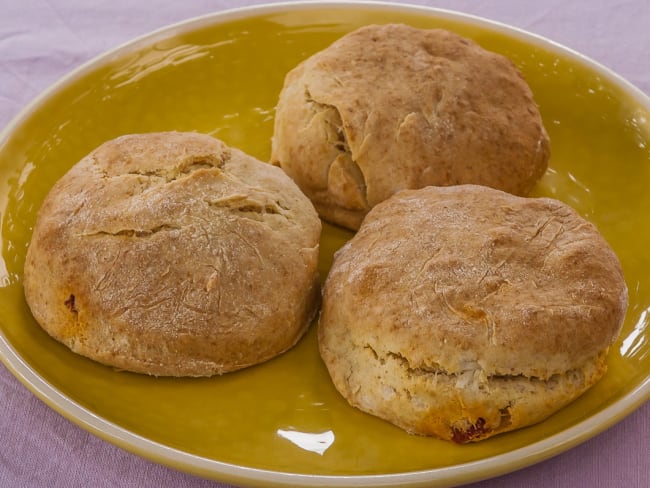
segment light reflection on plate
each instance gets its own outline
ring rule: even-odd
[[[281,437],[289,441],[304,450],[318,454],[322,456],[325,452],[333,443],[335,439],[334,433],[330,430],[319,433],[312,433],[290,430],[278,429],[277,434]]]

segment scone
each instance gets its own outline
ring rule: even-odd
[[[472,41],[445,30],[427,30],[393,24],[367,26],[350,33],[301,63],[287,74],[276,109],[271,162],[282,167],[312,201],[323,219],[356,230],[369,209],[399,190],[470,183],[485,185],[519,195],[526,195],[545,172],[550,154],[549,141],[531,91],[520,73],[506,57],[485,50]]]
[[[618,258],[595,227],[566,205],[553,199],[526,199],[482,186],[461,186],[405,190],[376,206],[367,216],[358,233],[337,253],[325,284],[319,328],[319,349],[335,386],[351,405],[387,420],[412,433],[435,436],[460,443],[479,440],[541,421],[583,393],[605,374],[607,349],[618,334],[627,308],[627,288]]]
[[[75,352],[115,368],[154,375],[185,376],[207,376],[232,371],[265,361],[292,347],[307,329],[319,305],[317,262],[321,223],[312,204],[280,169],[261,162],[209,136],[192,133],[167,132],[123,136],[102,145],[80,161],[54,185],[41,207],[27,254],[24,272],[24,294],[35,319],[48,333]]]

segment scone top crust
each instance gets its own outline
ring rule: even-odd
[[[331,349],[344,342],[374,351],[379,357],[400,357],[412,371],[437,371],[453,375],[474,370],[490,376],[537,378],[543,380],[578,369],[596,360],[618,335],[627,306],[627,289],[619,261],[598,230],[568,206],[556,200],[522,198],[484,187],[465,185],[453,187],[403,191],[372,209],[355,237],[338,252],[325,286],[321,322],[321,348]]]
[[[398,24],[363,27],[345,36],[303,62],[288,74],[278,102],[271,162],[282,167],[311,199],[323,218],[356,230],[368,210],[397,191],[433,185],[442,186],[468,183],[486,185],[518,195],[526,195],[545,171],[550,153],[549,141],[530,89],[512,62],[503,56],[487,51],[472,41],[445,30],[425,30]]]
[[[40,211],[25,263],[25,296],[36,319],[49,333],[76,352],[118,368],[157,375],[204,376],[235,370],[267,360],[292,346],[304,332],[316,310],[318,294],[317,261],[321,223],[311,203],[280,169],[263,163],[205,134],[167,132],[124,136],[105,143],[79,162],[53,186]]]

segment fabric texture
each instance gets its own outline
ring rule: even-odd
[[[196,16],[235,7],[265,3],[258,0],[185,0],[150,0],[144,3],[125,0],[101,0],[90,2],[79,0],[0,0],[0,127],[4,127],[24,106],[63,75],[98,54],[160,27]],[[0,487],[38,488],[111,487],[158,488],[162,487],[227,488],[226,484],[201,479],[149,461],[127,452],[92,435],[50,409],[18,382],[4,366],[0,364]],[[519,0],[427,0],[414,0],[409,3],[455,10],[512,25],[546,37],[586,55],[611,69],[646,93],[650,94],[650,33],[650,0],[547,1]],[[619,423],[592,439],[544,462],[503,476],[472,484],[474,488],[545,487],[650,487],[650,402],[646,404]]]

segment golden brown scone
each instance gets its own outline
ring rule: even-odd
[[[443,186],[467,183],[486,185],[518,195],[526,195],[545,171],[550,154],[549,141],[531,91],[519,72],[507,58],[485,50],[472,41],[445,30],[424,30],[402,25],[374,25],[361,28],[345,36],[303,62],[287,74],[277,105],[271,162],[282,167],[299,185],[325,220],[356,230],[366,213],[375,205],[401,189],[412,189],[432,185]]]
[[[563,203],[550,199],[526,199],[482,186],[465,185],[401,191],[370,211],[357,234],[336,255],[325,284],[319,328],[320,352],[337,389],[355,407],[383,418],[411,432],[461,442],[475,441],[541,421],[588,389],[605,373],[607,349],[619,332],[627,306],[627,288],[618,259],[596,228]]]
[[[321,223],[311,203],[281,170],[257,160],[204,134],[168,132],[124,136],[103,144],[79,162],[55,184],[41,207],[25,263],[24,292],[34,317],[47,332],[75,352],[116,368],[155,375],[184,376],[207,376],[236,370],[270,359],[295,345],[310,323],[318,306],[317,258]]]

